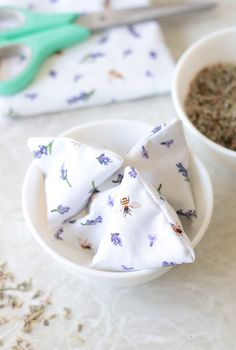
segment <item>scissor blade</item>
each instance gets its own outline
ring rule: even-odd
[[[144,22],[150,20],[164,18],[207,10],[212,8],[216,6],[216,2],[208,2],[210,3],[192,4],[184,4],[164,6],[159,5],[126,10],[110,10],[105,12],[99,13],[95,13],[82,16],[76,21],[80,25],[88,28],[92,31],[97,31],[112,27],[127,25]]]

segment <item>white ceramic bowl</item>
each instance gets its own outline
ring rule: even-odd
[[[203,38],[188,48],[179,60],[175,70],[172,85],[172,96],[175,108],[179,117],[183,121],[185,128],[187,137],[191,145],[195,148],[195,145],[202,152],[206,153],[206,152],[218,162],[222,162],[232,167],[236,167],[236,152],[228,149],[212,141],[201,133],[191,122],[185,112],[184,104],[191,82],[198,72],[207,66],[219,63],[231,63],[236,64],[236,27],[233,27],[218,31]]]
[[[114,286],[126,286],[135,285],[149,281],[158,277],[169,270],[169,268],[164,268],[157,270],[148,270],[129,272],[111,272],[101,271],[89,268],[88,266],[92,259],[91,252],[72,247],[60,241],[56,240],[48,230],[47,226],[46,203],[45,198],[43,177],[36,165],[32,162],[25,176],[23,187],[23,209],[26,221],[31,230],[32,234],[45,251],[61,264],[79,277],[92,281],[98,284]],[[117,120],[110,121],[101,121],[78,126],[63,133],[63,136],[68,136],[81,142],[102,145],[112,149],[123,156],[131,147],[137,141],[153,128],[153,125],[140,122]],[[213,205],[213,195],[211,182],[208,174],[205,168],[198,158],[191,156],[190,170],[191,174],[192,185],[198,216],[194,225],[189,227],[187,231],[194,246],[197,245],[205,233],[211,218]]]

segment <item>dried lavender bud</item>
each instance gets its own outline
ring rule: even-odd
[[[64,307],[64,318],[68,320],[71,320],[72,316],[72,310],[70,308],[66,307]]]
[[[24,292],[30,291],[32,288],[32,281],[31,279],[28,281],[24,281],[20,283],[17,285],[17,289]]]
[[[37,292],[32,296],[32,299],[36,299],[43,295],[44,294],[42,290],[38,289],[40,290],[35,291]]]
[[[45,319],[43,323],[45,327],[46,326],[49,326],[50,324],[50,322],[49,321],[57,317],[57,314],[52,314],[50,315]]]
[[[9,322],[9,321],[6,317],[2,316],[0,316],[0,326],[5,324]]]
[[[77,327],[77,332],[82,332],[84,326],[82,325],[84,324],[78,324]]]
[[[9,294],[8,297],[8,305],[12,307],[13,309],[15,308],[19,308],[23,305],[23,301],[18,297],[14,295]]]
[[[236,150],[236,65],[230,64],[217,64],[205,68],[199,72],[192,82],[185,102],[185,110],[190,120],[196,127],[202,133],[213,141],[223,146],[232,150]]]
[[[10,348],[12,349],[10,350],[33,350],[33,349],[30,343],[26,340],[20,337],[17,337],[16,340],[16,344]]]
[[[45,319],[43,323],[44,326],[49,326],[49,324],[50,324],[48,319]]]
[[[44,313],[46,306],[42,304],[38,305],[30,305],[29,308],[29,312],[25,315],[24,320],[24,325],[22,330],[27,333],[29,333],[32,331],[33,325],[33,321],[35,321]]]

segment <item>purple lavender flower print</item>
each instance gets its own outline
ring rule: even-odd
[[[187,181],[190,181],[188,174],[188,170],[185,168],[181,162],[180,162],[176,164],[176,166],[178,170],[179,173],[184,177],[185,177],[186,182]]]
[[[81,223],[81,225],[86,226],[95,225],[99,223],[102,223],[103,221],[102,215],[101,217],[100,215],[94,219],[90,220],[87,219],[85,223]]]
[[[157,52],[152,50],[152,51],[149,52],[149,56],[153,59],[155,60],[157,57]]]
[[[162,267],[174,266],[177,264],[175,262],[171,262],[163,261],[162,263]]]
[[[122,247],[122,241],[120,237],[118,236],[121,234],[117,233],[111,233],[111,241],[115,246],[119,246]]]
[[[67,183],[69,187],[73,187],[72,186],[67,177],[67,169],[64,168],[64,163],[63,163],[60,170],[61,176],[60,174],[60,179],[64,181],[66,181],[66,183]]]
[[[185,211],[184,211],[181,209],[177,210],[176,213],[180,216],[186,217],[189,220],[193,217],[197,218],[196,210],[190,210],[192,209]]]
[[[153,129],[150,131],[154,134],[155,134],[161,130],[162,126],[160,125],[157,126]]]
[[[123,271],[128,272],[133,270],[135,268],[133,267],[128,267],[125,265],[121,265],[121,266],[123,270]]]
[[[68,207],[62,205],[59,205],[56,209],[52,209],[51,212],[57,212],[62,215],[68,212],[68,211],[72,208]]]
[[[53,141],[51,141],[47,146],[43,145],[39,145],[38,148],[38,150],[33,151],[33,153],[34,157],[39,159],[43,156],[41,155],[47,155],[52,153],[52,147]]]
[[[133,51],[129,48],[129,49],[124,50],[123,53],[123,57],[127,57],[131,55]]]
[[[134,26],[128,26],[128,30],[130,34],[136,38],[140,38],[141,37],[139,33],[137,31]]]
[[[174,141],[173,139],[169,139],[171,140],[164,141],[159,144],[165,146],[168,148],[170,148],[171,145],[173,145]]]
[[[149,71],[151,70],[146,70],[145,75],[149,78],[154,78],[154,76],[153,72]]]
[[[93,52],[95,53],[90,53],[86,55],[82,58],[81,63],[83,63],[89,61],[93,61],[97,59],[97,58],[101,58],[105,56],[106,55],[102,52]]]
[[[65,224],[66,223],[73,224],[77,222],[77,220],[75,219],[69,218],[67,219],[66,219],[62,222]]]
[[[114,200],[110,195],[108,196],[107,205],[113,207],[114,205]]]
[[[85,101],[84,102],[88,100],[95,92],[95,90],[92,90],[88,92],[81,92],[79,95],[73,96],[67,99],[67,103],[69,104],[73,104],[81,101]]]
[[[77,74],[75,75],[74,76],[74,82],[76,82],[80,81],[83,77],[81,74]]]
[[[55,234],[55,238],[59,240],[63,240],[64,239],[60,236],[64,233],[64,229],[62,227],[58,229]]]
[[[38,97],[38,94],[36,93],[27,93],[24,95],[27,99],[34,100]]]
[[[53,78],[56,78],[57,76],[57,72],[55,70],[51,70],[50,72],[49,70],[49,76]]]
[[[108,41],[109,38],[108,35],[104,35],[98,40],[98,44],[103,44]]]
[[[34,157],[40,159],[42,155],[47,155],[47,147],[43,145],[39,145],[38,147],[40,148],[36,151],[33,151]]]
[[[129,177],[136,178],[137,177],[137,173],[135,169],[136,168],[131,167],[130,169],[132,169],[127,173],[131,176]]]
[[[141,153],[143,158],[148,159],[149,157],[149,155],[147,150],[143,145],[142,148],[142,152]]]
[[[106,153],[102,153],[99,157],[96,158],[99,162],[101,165],[105,165],[106,166],[110,164],[108,163],[112,163],[112,161],[109,157],[104,154]]]
[[[116,180],[112,180],[112,183],[121,183],[123,178],[123,174],[119,173],[117,176],[117,179]]]
[[[155,241],[157,241],[157,236],[154,234],[155,235],[149,234],[147,238],[148,238],[150,247],[153,247]]]

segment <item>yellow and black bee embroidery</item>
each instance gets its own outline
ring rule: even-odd
[[[134,209],[132,208],[137,208],[141,207],[141,204],[136,202],[134,202],[130,203],[130,201],[129,196],[127,197],[122,197],[124,198],[120,199],[121,207],[120,211],[122,211],[125,218],[127,214],[131,215],[132,211],[131,208]]]
[[[177,225],[170,223],[170,225],[175,233],[179,236],[183,236],[182,232],[183,232],[181,227],[179,227],[181,226],[177,224]]]

